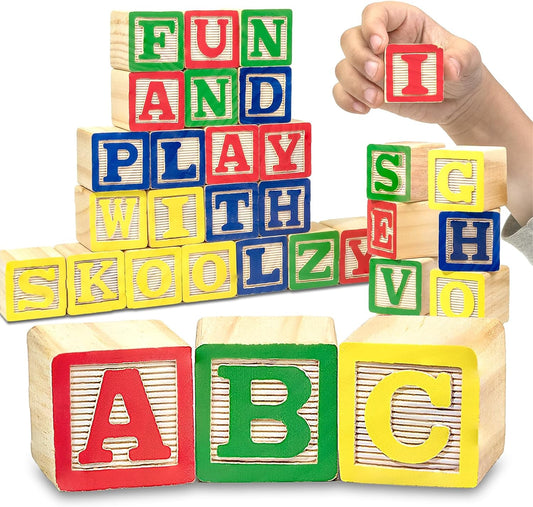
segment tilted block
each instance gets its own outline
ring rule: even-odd
[[[196,452],[197,476],[201,481],[216,482],[246,482],[325,481],[335,479],[337,472],[337,395],[337,352],[334,325],[330,318],[314,317],[223,317],[201,319],[197,329],[195,377],[196,381]]]
[[[194,481],[194,446],[191,347],[159,321],[127,321],[123,322],[58,324],[34,327],[28,332],[29,386],[33,458],[47,477],[61,491],[76,491],[131,487],[160,486]]]
[[[55,249],[66,258],[67,276],[67,314],[72,315],[81,315],[119,310],[126,308],[126,293],[124,259],[124,253],[119,251],[91,252],[79,243],[57,245]]]
[[[500,270],[491,272],[445,272],[438,270],[432,270],[430,276],[430,315],[452,317],[496,318],[503,322],[507,322],[509,318],[509,268],[501,265]]]
[[[121,250],[140,248],[146,247],[148,243],[147,222],[146,191],[92,192],[78,185],[75,189],[76,219],[76,237],[78,241],[92,251]]]
[[[236,240],[258,237],[258,183],[235,183],[220,185],[206,185],[205,190],[206,216],[206,241],[214,241]]]
[[[292,72],[290,67],[240,67],[239,72],[239,123],[244,124],[255,124],[286,123],[291,121],[292,113]]]
[[[240,30],[239,15],[238,11],[222,10],[196,10],[185,12],[185,68],[219,68],[240,67]]]
[[[148,189],[150,185],[150,157],[149,134],[145,132],[126,132],[122,129],[93,127],[94,128],[78,128],[77,133],[77,169],[78,183],[88,189],[95,191],[111,191]]]
[[[386,47],[384,56],[385,62],[384,94],[386,102],[440,102],[444,101],[443,88],[444,79],[443,68],[443,49],[431,44],[390,44]]]
[[[431,208],[448,211],[464,211],[479,212],[498,208],[505,205],[507,200],[507,172],[506,149],[502,147],[459,146],[450,150],[438,149],[429,151],[428,170],[428,201]]]
[[[176,130],[184,128],[185,122],[185,90],[184,75],[182,71],[143,72],[129,72],[113,69],[111,83],[111,95],[112,121],[113,125],[130,131]]]
[[[499,211],[494,211],[474,213],[462,212],[441,212],[439,216],[439,269],[446,271],[495,271],[499,269],[500,263],[500,215]]]
[[[340,233],[339,284],[345,284],[368,282],[369,264],[370,255],[367,250],[367,217],[356,217],[352,218],[348,218],[332,219],[319,222],[336,230]]]
[[[311,124],[307,122],[293,121],[288,123],[260,125],[259,130],[259,138],[261,158],[260,175],[260,180],[274,180],[309,177],[311,173]]]
[[[429,311],[430,272],[438,266],[435,258],[424,258],[404,260],[392,260],[373,256],[370,260],[369,272],[369,310],[373,313],[403,315],[428,315]]]
[[[127,308],[140,308],[162,306],[177,304],[182,302],[181,247],[168,247],[166,248],[150,248],[138,250],[130,250],[125,252],[125,276]]]
[[[384,144],[369,144],[367,148],[367,195],[368,199],[387,201],[405,202],[428,201],[428,154],[429,150],[445,147],[443,143],[399,142]]]
[[[192,302],[231,298],[237,295],[236,247],[234,241],[221,241],[217,242],[186,245],[182,247],[182,276],[183,302]]]
[[[111,66],[115,69],[138,72],[143,71],[172,71],[184,69],[184,21],[182,12],[124,12],[112,11],[111,16]]]
[[[263,237],[237,241],[236,246],[238,283],[237,291],[239,295],[246,295],[286,290],[288,286],[288,249],[286,236],[274,236],[270,237]]]
[[[59,317],[66,314],[67,297],[66,290],[66,262],[60,253],[54,249],[49,247],[0,250],[0,313],[7,322],[52,317]]]
[[[241,15],[241,66],[291,65],[292,61],[292,9],[271,9],[255,10],[242,10]]]
[[[438,257],[438,226],[439,212],[429,208],[427,202],[401,203],[369,200],[367,209],[368,231],[368,252],[372,255],[393,259],[403,259],[423,257]]]
[[[259,182],[259,231],[261,236],[273,236],[304,232],[308,231],[310,227],[310,179],[303,179]]]
[[[168,188],[202,186],[205,182],[205,132],[200,129],[192,129],[188,130],[166,131],[158,131],[150,133],[151,177],[151,188]]]
[[[235,126],[219,126],[207,127],[205,131],[206,137],[206,151],[207,171],[206,180],[208,184],[236,183],[241,182],[253,182],[259,180],[259,172],[260,156],[258,142],[258,127],[254,125],[239,125]]]
[[[322,224],[313,222],[308,232],[289,235],[289,289],[296,290],[333,286],[339,284],[339,231]]]
[[[177,246],[194,243],[202,243],[205,239],[205,218],[204,189],[200,187],[191,187],[189,188],[175,188],[150,190],[147,194],[148,208],[148,242],[150,247],[158,247]]]
[[[339,356],[339,457],[341,478],[344,482],[469,488],[476,487],[503,452],[505,431],[505,337],[503,325],[497,319],[451,319],[436,317],[397,316],[378,316],[369,320],[340,345]]]

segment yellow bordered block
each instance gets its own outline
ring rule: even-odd
[[[67,297],[66,292],[66,266],[64,258],[55,249],[48,247],[0,250],[0,313],[6,321],[17,321],[62,316],[66,314]]]
[[[79,243],[57,245],[55,249],[66,258],[67,270],[67,314],[72,315],[78,315],[105,312],[123,309],[126,307],[126,295],[124,269],[124,253],[120,251],[92,252]]]
[[[138,250],[130,250],[125,252],[126,297],[128,308],[139,308],[165,306],[182,303],[181,251],[181,247],[168,247],[166,248],[150,248]]]
[[[446,272],[435,269],[430,272],[430,315],[452,317],[485,317],[498,319],[502,322],[507,322],[509,318],[509,268],[501,265],[500,270],[491,272]]]
[[[505,341],[503,325],[496,319],[449,319],[442,317],[399,316],[378,316],[369,320],[339,346],[339,458],[341,480],[348,482],[449,487],[476,487],[503,451],[505,428]]]
[[[147,221],[146,191],[92,192],[78,185],[75,190],[76,214],[76,239],[91,251],[100,251],[121,250],[145,248],[148,244]]]
[[[237,295],[236,245],[234,241],[215,242],[182,246],[182,268],[183,302],[193,302],[209,300],[231,298]]]
[[[506,149],[502,147],[476,147],[460,146],[450,150],[444,149],[429,150],[428,158],[428,204],[430,208],[447,211],[462,211],[481,212],[504,206],[507,201],[507,172]]]

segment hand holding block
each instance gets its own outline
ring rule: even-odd
[[[379,316],[369,320],[339,346],[339,458],[341,479],[347,482],[446,487],[476,487],[500,455],[504,446],[505,422],[505,342],[503,325],[497,319],[451,319],[435,317]]]
[[[324,481],[334,479],[337,473],[336,415],[337,353],[334,325],[330,318],[316,317],[224,317],[203,319],[198,322],[196,347],[196,441],[197,475],[200,480],[212,482],[241,482]]]
[[[131,321],[106,323],[62,324],[33,327],[28,334],[29,383],[32,441],[32,455],[43,472],[61,491],[76,491],[126,487],[161,486],[194,481],[194,464],[191,351],[188,345],[159,321]]]

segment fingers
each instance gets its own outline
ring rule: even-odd
[[[336,67],[335,72],[340,85],[349,96],[353,97],[353,99],[370,107],[380,107],[383,102],[383,92],[381,88],[361,74],[347,59],[343,59]]]
[[[363,103],[354,98],[354,97],[344,90],[340,83],[337,83],[333,89],[333,95],[337,105],[346,111],[352,113],[365,114],[371,109]]]
[[[481,70],[481,56],[477,48],[472,44],[466,40],[455,36],[451,36],[448,44],[444,51],[444,79],[447,81],[458,81],[463,79],[467,79]]]
[[[384,67],[382,58],[375,55],[363,37],[361,27],[356,27],[345,31],[341,38],[341,47],[345,55],[347,61],[361,74],[375,83],[382,81],[384,77]]]

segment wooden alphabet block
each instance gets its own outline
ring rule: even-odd
[[[94,127],[92,128],[78,128],[77,133],[77,167],[78,183],[88,189],[94,191],[112,191],[149,189],[150,183],[150,157],[149,134],[145,132],[126,132],[122,129]]]
[[[187,69],[198,68],[225,68],[232,67],[236,68],[240,66],[240,30],[239,15],[238,11],[220,10],[196,10],[185,12],[185,65]]]
[[[443,143],[399,142],[384,144],[369,144],[367,148],[367,195],[368,199],[387,201],[405,202],[428,201],[428,154],[429,150],[445,147]]]
[[[341,478],[344,482],[471,488],[477,486],[503,452],[505,429],[505,337],[503,325],[497,319],[450,319],[439,317],[396,316],[378,316],[369,320],[340,345],[339,356],[339,457]]]
[[[241,45],[241,66],[291,65],[292,61],[292,9],[246,10],[241,12],[241,30],[242,34]]]
[[[480,318],[485,317],[498,319],[502,322],[507,322],[509,318],[509,267],[501,266],[500,270],[491,272],[445,272],[438,270],[432,270],[430,276],[430,315],[452,317],[475,317]]]
[[[204,189],[200,187],[191,187],[189,188],[175,188],[150,190],[147,194],[148,208],[148,242],[150,247],[158,247],[177,246],[194,243],[202,243],[205,239],[205,216]]]
[[[289,123],[259,125],[259,138],[261,158],[260,175],[260,180],[274,180],[309,177],[311,173],[311,124],[307,122],[293,121]]]
[[[385,71],[384,86],[386,102],[440,102],[444,101],[443,88],[444,79],[443,70],[443,49],[431,44],[390,44],[386,47],[384,56],[385,62]]]
[[[451,150],[438,149],[430,151],[428,157],[428,178],[429,206],[434,209],[449,211],[463,211],[480,212],[498,208],[505,205],[507,200],[507,177],[506,149],[502,147],[477,147],[459,146]]]
[[[76,491],[131,487],[160,486],[194,481],[194,446],[191,347],[159,321],[127,321],[123,322],[57,324],[33,327],[28,334],[29,385],[33,458],[50,481],[61,491]]]
[[[151,165],[151,188],[169,188],[201,186],[205,183],[205,132],[199,128],[189,130],[167,131],[158,131],[150,133]]]
[[[423,257],[438,257],[438,221],[439,215],[438,211],[429,208],[426,201],[411,203],[399,203],[383,201],[376,201],[368,200],[368,252],[373,255],[394,259],[403,259]]]
[[[124,250],[129,249],[145,248],[148,244],[147,221],[146,191],[92,192],[80,186],[76,186],[75,191],[76,217],[76,237],[78,241],[92,251]]]
[[[439,216],[439,269],[446,271],[498,271],[500,264],[500,215],[499,211],[494,211],[474,213],[462,212],[441,212]]]
[[[262,237],[238,241],[236,245],[237,265],[238,285],[237,289],[238,295],[247,295],[285,290],[288,286],[288,249],[286,236],[273,236],[271,237]]]
[[[404,260],[392,260],[373,256],[370,260],[369,289],[369,310],[375,313],[401,315],[428,315],[429,311],[430,272],[438,266],[435,258],[424,258]]]
[[[118,251],[92,252],[79,243],[57,245],[55,249],[66,258],[67,276],[67,314],[72,315],[81,315],[119,310],[126,308],[126,293],[124,259],[124,252]]]
[[[182,274],[183,302],[192,302],[231,298],[237,295],[236,247],[234,241],[223,241],[219,242],[186,245],[182,247]]]
[[[337,353],[334,325],[330,318],[316,317],[224,317],[200,319],[197,330],[195,375],[196,379],[196,447],[197,475],[200,481],[217,482],[244,482],[325,481],[335,479],[337,472],[337,419],[336,415]]]
[[[293,234],[308,231],[310,227],[310,179],[301,179],[259,182],[259,230],[261,236],[272,236]]]
[[[114,126],[131,131],[175,130],[185,128],[185,83],[183,71],[153,72],[129,72],[113,69],[111,83],[111,94],[112,122]]]
[[[66,290],[66,262],[60,253],[54,249],[49,247],[0,250],[0,313],[7,322],[52,317],[59,317],[66,314],[67,297]]]
[[[115,69],[139,72],[182,70],[184,66],[184,21],[182,12],[124,12],[112,11],[111,16],[111,66]]]
[[[340,233],[339,284],[347,284],[368,282],[369,264],[370,255],[367,250],[367,217],[355,217],[353,218],[348,218],[332,219],[319,222],[336,230]]]
[[[332,286],[339,284],[339,231],[319,223],[312,222],[309,232],[289,235],[289,290],[297,290]]]
[[[135,308],[156,307],[177,304],[182,302],[181,247],[168,247],[166,248],[151,248],[139,250],[130,250],[125,252],[126,298],[128,308]]]
[[[239,72],[239,123],[244,124],[255,124],[286,123],[291,121],[292,113],[292,74],[291,67],[285,66],[283,67],[240,67]]]
[[[254,125],[238,125],[236,126],[220,126],[208,127],[204,130],[206,134],[207,184],[214,184],[246,182],[254,182],[259,180],[259,173],[260,155],[258,141],[258,127]]]

